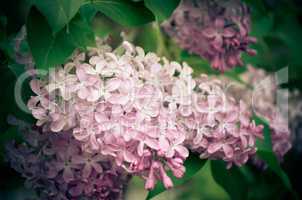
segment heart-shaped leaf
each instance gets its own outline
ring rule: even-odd
[[[84,2],[84,0],[34,0],[33,3],[38,9],[46,18],[53,32],[56,33],[62,29],[76,14]]]
[[[54,35],[52,34],[50,26],[47,23],[44,17],[34,8],[32,8],[29,14],[26,26],[27,26],[27,37],[31,52],[33,56],[37,68],[42,69],[47,69],[56,65],[61,64],[71,55],[74,49],[80,47],[84,48],[88,45],[92,45],[94,41],[94,35],[89,25],[78,15],[71,21],[68,30],[64,29]]]

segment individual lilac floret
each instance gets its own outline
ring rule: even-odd
[[[26,186],[35,191],[40,199],[51,200],[85,199],[106,200],[110,200],[123,199],[123,192],[129,178],[126,174],[123,169],[117,167],[109,160],[99,154],[83,152],[79,141],[75,140],[71,134],[67,132],[63,132],[58,134],[47,132],[42,132],[40,128],[35,127],[23,126],[20,130],[23,134],[25,142],[21,144],[11,143],[7,146],[7,158],[13,168],[20,173],[25,179]]]
[[[229,0],[225,1],[217,0],[205,0],[201,1],[191,0],[184,0],[174,12],[170,19],[163,24],[163,28],[165,32],[175,39],[181,47],[210,61],[212,67],[221,71],[225,71],[236,66],[242,66],[243,62],[241,58],[241,53],[245,52],[252,56],[256,54],[256,51],[248,48],[248,45],[256,42],[256,38],[249,36],[250,28],[250,16],[248,7],[239,0]]]

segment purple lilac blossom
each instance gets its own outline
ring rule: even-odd
[[[239,0],[229,0],[225,1],[215,0],[205,0],[201,1],[195,0],[183,0],[168,21],[164,22],[162,26],[166,33],[174,39],[183,48],[208,60],[213,68],[223,72],[237,66],[242,66],[243,62],[240,55],[245,52],[252,56],[256,54],[255,50],[249,48],[248,45],[256,42],[256,38],[249,36],[251,23],[250,20],[250,13],[248,7]]]
[[[66,132],[54,133],[42,131],[40,127],[21,126],[19,130],[22,134],[24,138],[24,142],[20,144],[12,142],[7,145],[7,158],[13,168],[25,178],[25,185],[36,192],[39,199],[56,200],[80,199],[109,200],[123,199],[125,187],[130,177],[124,170],[116,166],[112,161],[97,153],[88,153],[83,151],[80,142],[74,139],[70,132]]]

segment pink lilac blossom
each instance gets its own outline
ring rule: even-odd
[[[173,76],[177,68],[184,77],[187,72],[178,64],[164,61],[165,68],[161,66],[160,59],[153,53],[145,54],[141,48],[132,46],[129,42],[124,42],[125,53],[120,56],[111,51],[109,47],[93,48],[86,54],[76,54],[70,62],[65,64],[63,68],[59,67],[50,72],[50,76],[40,80],[32,79],[31,86],[36,95],[29,100],[28,107],[32,112],[34,117],[38,119],[37,124],[49,127],[51,131],[58,132],[72,130],[75,138],[83,143],[83,148],[88,152],[98,151],[102,154],[114,158],[118,166],[125,168],[130,174],[137,174],[147,179],[146,188],[151,190],[158,180],[162,180],[166,188],[170,188],[173,184],[165,170],[170,169],[175,176],[181,178],[185,171],[183,164],[189,153],[188,149],[183,144],[185,137],[185,132],[175,123],[176,114],[169,109],[169,105],[163,105],[163,100],[167,94],[176,78]]]
[[[229,93],[238,99],[242,99],[249,107],[253,112],[267,121],[270,127],[271,131],[271,137],[273,150],[279,160],[282,161],[285,154],[291,149],[292,145],[292,138],[291,133],[288,126],[288,122],[279,107],[283,107],[287,105],[277,105],[276,98],[278,88],[275,79],[271,75],[267,74],[264,70],[256,68],[248,64],[247,71],[242,74],[241,79],[245,82],[246,86],[239,83],[229,88]],[[253,162],[259,166],[265,165],[261,161],[255,158]],[[279,95],[281,94],[279,91]]]
[[[280,161],[282,161],[285,154],[291,149],[292,145],[291,133],[289,129],[288,120],[286,117],[288,113],[282,113],[282,102],[277,102],[277,94],[282,95],[280,92],[278,94],[277,91],[278,87],[274,78],[260,69],[257,69],[251,66],[248,66],[248,71],[241,76],[244,81],[250,80],[246,82],[254,87],[252,107],[255,113],[267,120],[269,124],[271,131],[271,135],[273,150]],[[278,103],[281,104],[281,105],[276,104]],[[282,115],[285,114],[285,116]]]
[[[10,143],[7,147],[7,156],[12,168],[22,174],[26,181],[26,186],[36,191],[39,199],[56,200],[81,199],[110,200],[123,199],[124,189],[130,177],[126,174],[124,170],[115,166],[111,161],[97,153],[88,153],[81,150],[80,142],[74,139],[71,133],[67,132],[62,132],[59,134],[47,132],[43,132],[40,128],[27,126],[21,126],[20,130],[24,136],[25,142],[18,144],[14,142]]]
[[[226,0],[228,1],[210,0],[197,1],[195,0],[183,0],[179,6],[174,12],[168,21],[164,22],[162,26],[166,33],[170,36],[174,38],[181,47],[210,61],[212,67],[222,72],[239,65],[242,66],[243,62],[240,55],[245,52],[252,56],[256,54],[255,50],[249,48],[248,45],[256,42],[256,38],[249,36],[251,21],[248,7],[239,0]]]
[[[181,122],[188,133],[187,143],[192,150],[199,152],[201,158],[220,159],[226,161],[229,168],[233,164],[240,166],[246,163],[250,156],[254,155],[256,151],[256,147],[255,144],[256,138],[262,138],[262,126],[256,126],[253,120],[251,122],[251,113],[243,101],[237,102],[229,95],[227,93],[223,83],[216,79],[210,79],[203,75],[197,81],[197,87],[194,89],[198,92],[194,99],[195,103],[191,106],[191,114],[180,117]]]
[[[71,132],[76,140],[80,141],[84,150],[89,153],[97,152],[114,160],[117,166],[124,168],[128,173],[140,176],[146,180],[145,188],[150,190],[154,188],[157,181],[162,181],[166,188],[173,187],[173,182],[166,172],[170,170],[175,177],[180,178],[185,174],[184,162],[189,154],[189,149],[199,152],[203,158],[222,159],[230,164],[243,165],[251,155],[255,153],[255,138],[261,135],[261,127],[256,127],[250,120],[250,115],[243,103],[239,105],[222,92],[217,94],[211,94],[221,87],[205,79],[195,81],[192,77],[193,70],[185,63],[171,62],[164,58],[160,58],[152,52],[146,54],[142,48],[136,47],[125,41],[122,45],[124,52],[117,53],[104,43],[99,43],[96,48],[89,48],[87,52],[76,52],[70,60],[63,66],[59,66],[50,72],[50,76],[32,80],[31,86],[36,95],[29,100],[28,107],[37,121],[37,125],[53,132]],[[196,135],[197,128],[192,126],[188,127],[190,121],[195,125],[201,125],[207,130],[203,139],[199,139],[201,135]],[[228,110],[222,110],[225,102]]]

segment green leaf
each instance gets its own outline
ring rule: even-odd
[[[248,189],[247,184],[245,178],[241,172],[240,172],[239,168],[234,166],[230,169],[226,169],[226,165],[224,161],[218,160],[213,160],[212,162],[211,160],[211,165],[212,175],[214,179],[221,187],[225,189],[225,190],[229,195],[232,200],[242,200],[247,199]]]
[[[145,51],[146,52],[154,52],[160,56],[167,57],[165,58],[171,59],[171,53],[173,52],[166,48],[168,47],[166,43],[165,37],[161,32],[159,24],[155,23],[151,23],[142,27],[139,31],[140,31],[137,35],[135,42],[137,44],[142,47]]]
[[[180,179],[176,178],[172,175],[170,171],[169,170],[168,174],[171,178],[174,184],[174,187],[183,184],[192,178],[205,164],[207,160],[201,160],[198,155],[193,154],[191,153],[189,157],[187,159],[184,164],[186,168],[186,170],[185,175],[181,178]],[[148,200],[165,191],[166,190],[162,183],[160,182],[158,182],[153,190],[149,192],[147,197],[145,198]]]
[[[13,72],[16,77],[17,78],[25,72],[24,66],[20,65],[22,64],[14,63],[10,63],[12,64],[8,64],[8,68]]]
[[[123,0],[96,0],[92,1],[92,3],[97,10],[103,13],[108,17],[120,24],[124,26],[136,26],[148,23],[154,20],[154,16],[153,16],[152,12],[147,9],[142,2],[134,2]]]
[[[256,16],[253,11],[252,22],[252,30],[251,35],[257,37],[257,38],[263,36],[264,36],[271,32],[273,27],[274,21],[272,15],[267,15]]]
[[[158,36],[154,27],[153,24],[150,24],[143,26],[139,33],[135,39],[134,43],[141,47],[146,51],[144,52],[157,52],[158,47],[160,42],[158,40]]]
[[[302,75],[302,65],[301,54],[302,48],[300,44],[301,44],[302,40],[301,36],[302,32],[302,28],[299,21],[297,17],[287,16],[277,21],[279,22],[277,25],[275,35],[277,37],[283,42],[284,42],[287,49],[283,48],[283,51],[287,51],[288,55],[289,55],[287,60],[286,58],[287,63],[286,63],[289,67],[289,75],[290,81],[294,80],[300,82],[296,85],[301,85]],[[280,57],[278,57],[281,61]]]
[[[253,64],[256,67],[261,67],[268,71],[276,71],[284,67],[289,67],[289,83],[286,84],[286,87],[295,88],[301,88],[302,63],[300,58],[301,46],[301,37],[302,29],[296,15],[293,15],[293,11],[287,13],[291,14],[283,15],[287,6],[284,2],[278,6],[279,10],[274,11],[273,13],[269,12],[262,14],[257,9],[253,9],[252,16],[253,14],[252,21],[253,23],[251,35],[256,36],[258,41],[256,44],[251,45],[251,47],[257,50],[258,54],[254,56],[243,55],[245,63]]]
[[[30,12],[28,18],[26,26],[27,26],[27,37],[31,52],[35,61],[37,68],[42,69],[47,69],[56,65],[64,62],[68,56],[70,56],[74,49],[74,45],[69,41],[68,36],[65,30],[61,31],[54,36],[52,33],[51,29],[47,23],[44,17],[34,8]]]
[[[88,45],[92,45],[94,41],[94,34],[89,26],[79,15],[74,18],[70,23],[69,32],[64,29],[54,35],[52,34],[51,29],[44,18],[34,7],[30,12],[26,26],[27,26],[27,37],[31,52],[35,61],[37,68],[42,69],[47,69],[56,65],[64,63],[67,58],[71,55],[75,48],[81,47],[84,48]]]
[[[181,60],[189,64],[192,68],[194,70],[193,75],[197,77],[201,74],[203,73],[210,74],[218,75],[219,73],[220,72],[216,71],[212,68],[211,67],[209,63],[206,59],[204,59],[199,56],[191,54],[186,51],[183,50],[180,55]]]
[[[264,140],[262,141],[257,141],[256,146],[257,144],[257,155],[261,160],[265,161],[269,168],[279,176],[286,188],[294,194],[291,184],[290,180],[286,174],[282,169],[279,163],[277,158],[272,149],[271,135],[270,128],[267,122],[263,119],[255,115],[253,118],[255,122],[257,125],[262,124],[264,127],[263,134],[264,132]]]
[[[272,151],[259,150],[257,151],[257,155],[258,157],[265,161],[269,168],[277,174],[283,182],[286,188],[290,191],[292,191],[292,188],[290,180],[287,175],[282,169],[279,164],[279,162],[275,155]]]
[[[262,15],[263,15],[267,14],[267,10],[265,6],[264,1],[260,0],[245,0],[243,1],[249,5],[249,6],[253,8],[253,11],[256,11]]]
[[[255,115],[253,117],[254,122],[255,120],[256,125],[262,125],[263,127],[263,131],[264,139],[262,140],[258,139],[256,143],[257,147],[257,150],[272,151],[272,146],[271,137],[270,128],[267,121],[266,120]]]
[[[10,36],[0,41],[0,50],[4,51],[2,52],[4,53],[10,58],[14,58],[15,54],[14,49],[14,41],[15,35],[11,36]]]
[[[83,5],[80,9],[80,11],[79,11],[81,15],[86,21],[86,22],[91,23],[91,22],[95,16],[98,11],[97,10],[94,6],[93,4],[87,4]]]
[[[92,25],[95,35],[99,37],[104,38],[108,37],[110,33],[110,38],[113,38],[114,44],[110,44],[112,45],[116,44],[116,45],[120,44],[120,43],[122,39],[120,35],[120,34],[123,29],[123,27],[113,21],[102,13],[100,13],[96,19],[92,21]]]
[[[69,35],[68,33],[69,38],[76,48],[77,47],[81,48],[85,48],[88,46],[95,46],[95,36],[91,26],[89,26],[88,22],[83,20],[81,16],[82,15],[76,15],[76,17],[70,22],[69,31]]]
[[[170,17],[170,16],[178,5],[179,5],[180,0],[144,0],[146,7],[150,9],[156,17],[157,21],[161,22]]]
[[[33,5],[35,5],[39,10],[46,18],[53,32],[56,33],[61,30],[64,26],[68,24],[71,19],[75,16],[81,6],[84,2],[84,0],[34,0]]]
[[[5,66],[0,68],[0,89],[1,93],[4,98],[0,98],[0,105],[4,105],[1,107],[0,114],[0,131],[5,131],[8,127],[7,120],[7,116],[10,114],[23,120],[29,122],[29,123],[34,122],[32,115],[29,114],[20,109],[16,102],[15,94],[14,93],[14,89],[16,84],[16,80],[18,73],[22,73],[22,69],[24,72],[24,66],[15,64],[15,69],[10,69],[11,66],[12,68],[13,63],[9,63],[9,64]],[[26,103],[32,94],[27,80],[24,81],[22,85],[18,85],[22,88],[20,88],[21,92],[20,97],[26,105]]]

